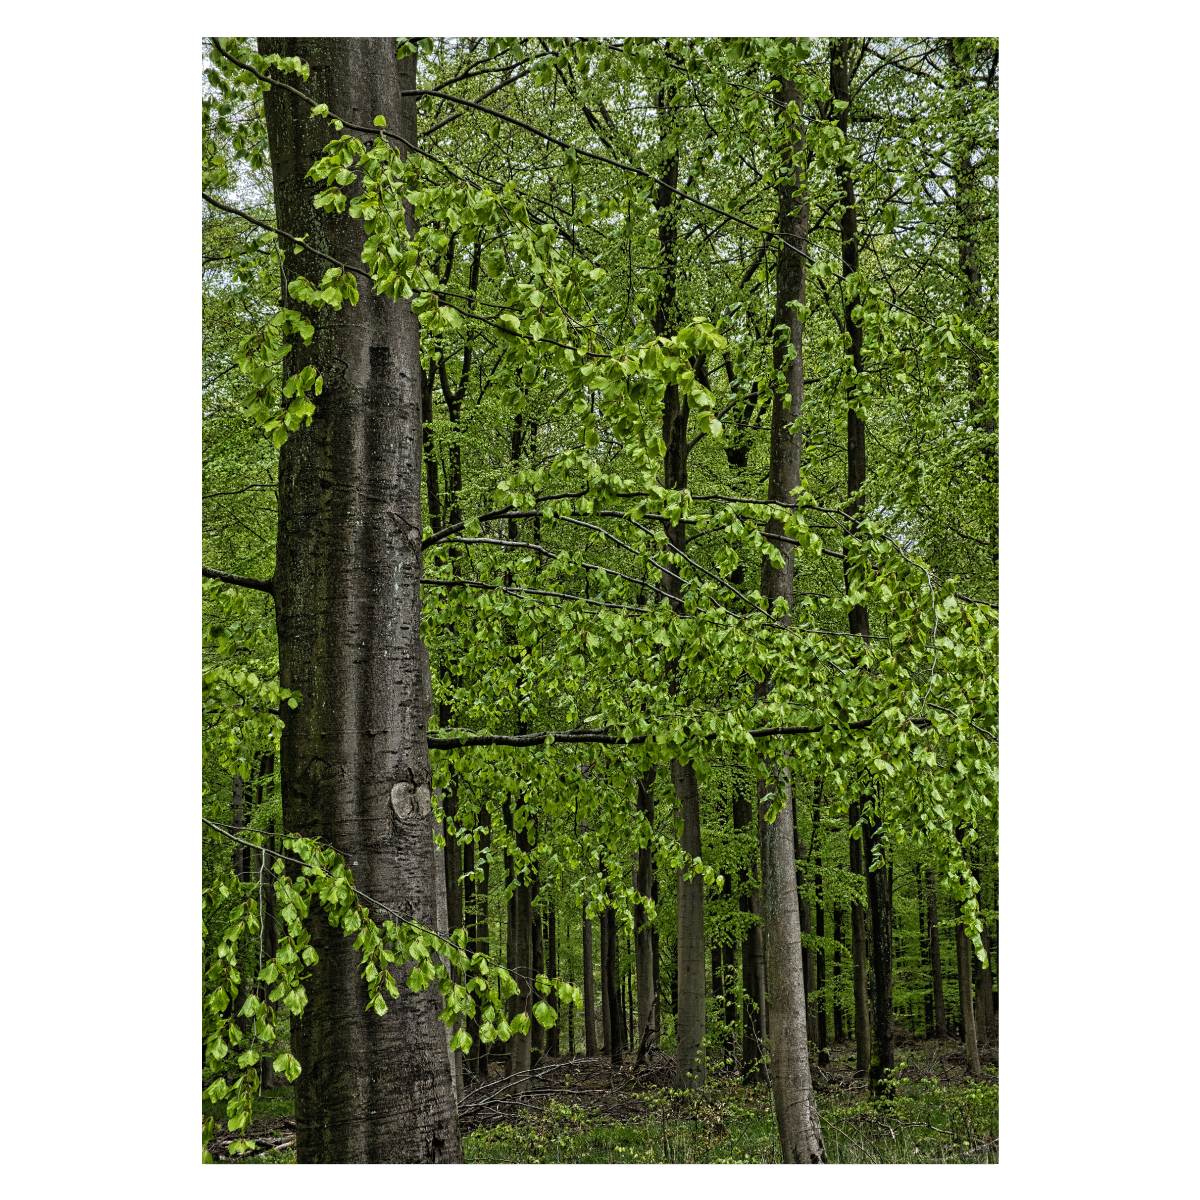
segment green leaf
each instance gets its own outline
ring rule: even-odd
[[[301,1065],[291,1052],[285,1052],[274,1059],[273,1066],[275,1071],[284,1075],[289,1082],[294,1082],[301,1072]]]

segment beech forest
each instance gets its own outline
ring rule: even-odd
[[[999,1163],[999,41],[994,38],[217,38],[202,41],[202,1155],[205,1163]]]

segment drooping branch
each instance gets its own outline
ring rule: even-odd
[[[427,738],[430,749],[455,749],[473,746],[539,747],[548,743],[548,739],[552,739],[552,744],[574,744],[635,745],[644,743],[655,735],[651,733],[630,736],[589,730],[565,731],[507,735],[487,734],[444,738],[431,736]],[[814,726],[779,726],[747,731],[755,739],[770,737],[821,733],[827,726],[822,724]],[[871,718],[847,724],[844,728],[853,730],[870,728],[876,718]],[[931,723],[926,719],[912,718],[910,724],[925,726]],[[702,740],[710,741],[716,739],[717,734],[704,734]]]
[[[264,592],[274,597],[275,589],[273,580],[261,580],[216,570],[206,567],[202,567],[202,574],[204,578],[211,578],[232,585]]]

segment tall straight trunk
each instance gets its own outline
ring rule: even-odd
[[[816,986],[813,954],[811,949],[812,919],[811,905],[808,896],[808,882],[807,878],[809,849],[801,833],[795,800],[795,789],[792,789],[793,845],[795,864],[795,875],[803,948],[802,954],[806,1015],[806,1032],[809,1043],[815,1043],[817,1039],[816,1009],[810,1000]]]
[[[490,896],[490,861],[491,829],[490,824],[480,835],[478,852],[481,859],[483,876],[476,895],[476,931],[475,950],[487,957],[491,957]],[[487,1046],[477,1040],[472,1045],[472,1070],[487,1078],[496,1043]]]
[[[947,1039],[949,1035],[946,1018],[938,920],[935,873],[932,868],[928,868],[925,873],[928,920],[930,935],[930,966],[933,988],[934,1017],[936,1036],[940,1039]]]
[[[971,961],[974,956],[972,948],[966,936],[963,924],[960,920],[955,926],[961,1020],[969,1073],[977,1080],[982,1076],[972,999]]]
[[[790,1165],[827,1162],[810,1074],[801,917],[796,888],[796,849],[790,771],[773,756],[768,762],[776,791],[781,787],[788,793],[773,823],[766,823],[766,781],[759,782],[759,827],[764,929],[767,946],[767,993],[769,998],[770,1077],[782,1159]],[[805,172],[805,128],[786,115],[782,120],[788,141],[779,190],[779,233],[775,327],[785,326],[788,335],[775,340],[774,367],[785,372],[786,394],[775,388],[772,403],[767,502],[791,508],[796,502],[802,447],[800,422],[803,406],[803,324],[793,305],[805,303],[805,264],[809,219],[809,197]],[[790,625],[793,596],[794,548],[788,543],[780,544],[781,566],[763,557],[760,591],[769,607],[781,599],[787,606],[783,621]],[[803,104],[793,80],[784,79],[778,97],[784,106]],[[783,535],[783,522],[774,516],[766,526],[767,538]],[[764,680],[759,692],[773,685]]]
[[[817,895],[815,907],[816,929],[818,947],[816,951],[817,1031],[818,1065],[826,1065],[829,1061],[827,1046],[826,957],[824,948],[825,918],[821,853],[816,847],[819,806],[814,805],[814,855]]]
[[[705,995],[703,879],[697,874],[688,880],[682,868],[678,873],[677,899],[676,972],[677,988],[676,1029],[677,1045],[675,1087],[692,1087],[698,1077],[698,1057],[705,1030]],[[682,810],[683,820],[681,847],[689,859],[701,856],[699,790],[693,766],[673,760],[670,768],[676,796]]]
[[[606,914],[606,910],[602,910],[600,916],[600,1017],[601,1055],[611,1056],[613,1046],[612,1025],[613,1008],[610,1002],[609,976],[611,972],[611,952]]]
[[[355,884],[378,902],[428,925],[435,921],[431,769],[426,740],[432,704],[428,660],[420,631],[422,554],[420,333],[409,302],[381,299],[364,286],[357,306],[305,313],[315,326],[311,346],[295,345],[286,363],[289,373],[313,364],[325,379],[312,424],[291,434],[280,454],[275,590],[281,684],[304,697],[297,710],[285,709],[280,758],[285,829],[323,838],[354,862]],[[305,923],[318,956],[306,985],[308,1008],[292,1026],[292,1048],[303,1067],[294,1090],[299,1162],[458,1162],[461,1152],[437,989],[401,993],[382,1018],[369,1011],[358,950],[314,908]],[[305,91],[344,118],[370,126],[375,114],[387,114],[391,131],[416,144],[415,83],[416,57],[397,60],[394,39],[261,38],[260,52],[299,56],[311,68]],[[360,263],[364,236],[358,221],[313,207],[318,184],[305,176],[331,135],[327,123],[310,118],[311,102],[276,86],[263,96],[278,226],[347,263]],[[329,264],[308,250],[287,259],[283,286],[300,274],[319,282]]]
[[[645,907],[639,902],[634,909],[637,992],[636,1060],[640,1065],[648,1049],[658,1046],[659,1019],[655,997],[653,930],[647,921]],[[638,849],[634,887],[639,896],[650,897],[654,886],[654,858],[652,845],[649,841]],[[638,779],[637,812],[653,829],[654,817],[654,803],[653,786],[655,773],[652,768]]]
[[[847,407],[847,497],[844,511],[849,521],[851,537],[858,533],[863,502],[862,490],[867,478],[866,437],[865,423],[856,410],[852,395]],[[852,931],[855,972],[857,1067],[858,1071],[870,1071],[872,1055],[868,1028],[865,915],[861,905],[852,906]],[[854,181],[850,166],[840,160],[836,172],[842,206],[840,229],[843,274],[849,278],[858,271],[859,252]],[[850,102],[849,56],[851,39],[839,38],[830,42],[830,84],[833,99],[846,105]],[[843,316],[845,330],[849,337],[851,385],[855,384],[863,369],[862,350],[863,330],[854,317],[856,294],[846,287]],[[865,645],[869,640],[869,617],[864,605],[853,605],[848,618],[850,632],[860,637]],[[858,854],[858,871],[862,871],[862,842],[851,841],[852,871]],[[843,108],[838,117],[838,127],[845,138],[849,130],[848,108]],[[850,591],[853,583],[849,568],[844,567],[845,590]],[[858,805],[851,805],[851,823],[858,821]],[[868,900],[870,904],[870,886],[868,882]]]
[[[696,1076],[698,1056],[705,1028],[704,910],[702,877],[686,878],[682,868],[677,877],[676,981],[677,985],[675,1087],[691,1087]],[[665,163],[655,197],[663,286],[657,299],[652,323],[656,335],[667,335],[677,321],[676,296],[678,269],[678,204],[674,189],[678,188],[679,154],[671,153]],[[662,437],[666,449],[663,468],[666,488],[686,490],[687,474],[689,405],[676,384],[667,385],[663,398]],[[682,823],[681,846],[690,857],[701,856],[699,789],[693,764],[675,759],[669,767]],[[659,586],[672,597],[671,604],[676,613],[683,613],[679,567],[667,563]],[[675,135],[669,99],[660,93],[656,101],[661,127],[660,141],[665,147]],[[686,525],[681,521],[666,528],[670,546],[682,552],[686,550]],[[678,694],[678,663],[668,663],[668,685],[671,696]]]
[[[552,979],[557,977],[558,968],[557,963],[558,957],[556,919],[555,908],[552,899],[546,906],[546,957],[544,972]],[[558,1057],[560,1053],[560,1027],[556,1018],[555,1024],[546,1031],[546,1053],[552,1057]],[[556,993],[552,990],[546,1001],[557,1015],[558,1006]]]
[[[893,1090],[892,1073],[894,1069],[892,948],[893,939],[891,892],[888,867],[878,853],[882,829],[878,817],[869,817],[868,821],[867,874],[868,905],[871,923],[871,970],[873,982],[872,1035],[868,1081],[872,1097],[890,1096]]]
[[[517,875],[512,897],[510,942],[512,949],[509,970],[518,986],[518,993],[509,999],[509,1019],[523,1013],[531,1016],[533,1003],[534,947],[532,895],[532,881]],[[509,1042],[509,1074],[520,1074],[531,1070],[533,1035],[531,1030],[525,1033],[514,1033]],[[530,851],[529,826],[526,822],[515,834],[517,848],[527,855]],[[527,1080],[519,1083],[515,1089],[518,1094],[529,1089]]]
[[[598,1051],[595,1022],[595,995],[592,923],[586,916],[586,906],[584,906],[584,915],[582,921],[582,941],[584,992],[584,1023],[585,1053],[588,1058],[597,1057]]]
[[[544,915],[540,902],[540,880],[535,877],[531,886],[531,939],[532,947],[531,970],[531,1003],[536,1003],[538,996],[533,993],[534,985],[537,976],[545,973],[545,948]],[[545,1028],[537,1021],[533,1019],[531,1030],[531,1066],[537,1066],[545,1049]]]
[[[607,1048],[611,1065],[620,1065],[623,1060],[623,1048],[621,1011],[622,1007],[619,992],[618,969],[619,948],[617,937],[615,909],[608,905],[602,915],[602,962],[601,967],[602,985],[605,999]]]
[[[870,1024],[867,981],[866,909],[856,900],[851,903],[851,950],[853,973],[855,1038],[856,1044],[856,1071],[865,1075],[870,1065]],[[863,838],[850,836],[850,872],[857,877],[863,876]],[[860,824],[861,806],[857,801],[849,805],[849,822],[852,831]]]

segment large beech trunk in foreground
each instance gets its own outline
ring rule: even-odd
[[[408,303],[379,299],[363,286],[358,306],[308,314],[316,329],[311,347],[296,345],[285,364],[290,372],[314,363],[326,382],[311,426],[292,434],[280,455],[276,589],[281,685],[303,694],[299,709],[287,711],[280,750],[284,828],[325,839],[345,854],[359,888],[398,914],[433,925],[435,855],[427,731],[431,707],[428,659],[421,637],[421,410],[419,329]],[[292,1047],[303,1067],[294,1089],[299,1162],[460,1162],[461,1152],[437,988],[416,994],[403,987],[383,1018],[369,1012],[358,950],[317,911],[306,920],[319,959],[311,971],[306,1012],[292,1026]],[[370,127],[376,114],[387,114],[390,129],[415,142],[415,104],[401,92],[415,86],[415,59],[396,60],[394,39],[263,39],[261,52],[297,55],[311,66],[305,91],[342,117]],[[346,263],[359,264],[363,240],[361,223],[313,208],[316,185],[304,175],[333,133],[324,122],[309,118],[310,105],[281,86],[264,96],[278,224]],[[307,253],[286,257],[285,270],[319,282],[329,263]]]
[[[826,1162],[809,1065],[801,916],[796,886],[793,805],[788,794],[773,823],[759,822],[762,873],[763,923],[768,949],[770,1076],[783,1162],[797,1164]],[[783,505],[794,505],[802,448],[799,420],[803,403],[803,324],[789,302],[805,302],[805,262],[809,217],[808,192],[803,176],[804,136],[802,129],[791,131],[790,168],[780,185],[779,230],[784,239],[778,250],[776,326],[787,326],[788,341],[776,343],[775,366],[786,370],[787,394],[773,397],[767,501]],[[794,548],[786,543],[779,545],[783,561],[779,568],[764,558],[760,591],[769,606],[782,597],[790,608],[793,598]],[[792,788],[778,759],[770,764],[776,791]],[[783,105],[801,101],[795,84],[785,79],[779,96]],[[767,536],[783,534],[782,522],[773,517],[767,526]],[[760,784],[760,815],[766,813],[765,784]]]

